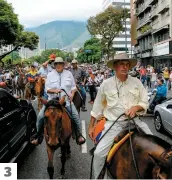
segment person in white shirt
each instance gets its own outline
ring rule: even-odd
[[[157,74],[153,68],[152,73],[151,82],[151,86],[153,89],[156,88]]]
[[[133,118],[136,116],[136,113],[146,113],[148,106],[148,102],[147,93],[140,80],[136,78],[128,76],[128,71],[133,68],[136,64],[136,60],[129,59],[128,55],[125,53],[119,53],[114,58],[107,62],[107,66],[115,70],[115,76],[112,77],[104,81],[101,85],[94,102],[93,108],[91,112],[91,118],[89,126],[89,136],[93,140],[93,136],[96,120],[100,119],[103,115],[107,120],[103,129],[102,136],[106,132],[113,123],[121,114],[125,113],[128,117]],[[94,163],[93,161],[95,179],[97,179],[104,165],[106,157],[114,141],[114,137],[123,130],[123,128],[127,123],[127,121],[123,121],[126,117],[122,116],[114,125],[103,138],[99,143],[96,148],[94,152]],[[148,134],[152,134],[147,125],[138,118],[135,118],[136,124],[144,130]]]
[[[38,72],[38,73],[41,77],[46,78],[48,74],[49,73],[48,68],[46,63],[44,63],[43,62],[42,67],[41,66]]]
[[[51,100],[55,98],[59,97],[59,103],[62,104],[66,101],[66,108],[69,113],[73,112],[72,113],[71,115],[73,123],[76,125],[77,131],[77,137],[76,141],[78,142],[76,143],[80,145],[86,142],[82,135],[81,125],[81,121],[79,117],[79,115],[76,109],[74,104],[71,102],[73,98],[76,91],[76,86],[72,73],[69,71],[64,69],[64,62],[62,58],[61,57],[57,57],[55,60],[54,65],[55,69],[51,72],[48,74],[45,85],[45,88],[48,95],[48,100]],[[45,106],[43,106],[43,107],[39,113],[37,120],[37,127],[38,135],[39,137],[41,135],[43,131],[44,121],[44,114]],[[40,138],[38,137],[38,138],[31,141],[31,143],[37,145],[40,143],[39,140]],[[60,90],[63,89],[64,89],[70,98],[70,100],[63,91]]]
[[[9,71],[10,70],[6,70],[5,77],[7,81],[7,79],[10,80],[12,79],[11,74]]]

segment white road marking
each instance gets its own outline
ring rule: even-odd
[[[86,140],[86,129],[85,120],[82,120],[82,134]],[[81,146],[82,153],[87,153],[87,142],[86,142],[82,145]]]

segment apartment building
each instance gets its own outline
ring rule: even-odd
[[[172,0],[133,0],[133,5],[134,11],[133,15],[137,17],[137,24],[136,28],[137,32],[136,37],[137,43],[135,43],[135,48],[134,52],[137,59],[141,59],[142,65],[146,65],[150,64],[156,67],[163,66],[163,67],[168,66],[172,66],[172,31]],[[134,24],[131,25],[134,26]],[[131,19],[133,18],[132,16]]]
[[[126,21],[126,25],[124,22],[124,26],[126,29],[126,31],[122,33],[119,34],[118,37],[117,37],[112,41],[114,41],[113,46],[118,54],[120,52],[125,52],[126,48],[130,55],[132,53],[131,50],[131,39],[130,30],[131,26],[130,23],[130,19],[127,19]],[[102,6],[104,11],[106,9],[110,6],[119,7],[119,6],[121,7],[130,9],[130,0],[103,0]]]
[[[12,45],[7,45],[9,46],[4,46],[0,47],[0,55],[4,54],[12,50]]]

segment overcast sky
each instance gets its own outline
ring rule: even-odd
[[[95,15],[102,10],[102,0],[6,0],[12,4],[15,11],[19,16],[20,23],[24,25],[26,27],[32,27],[37,26],[41,24],[56,20],[75,20],[80,21],[87,20],[90,16]]]

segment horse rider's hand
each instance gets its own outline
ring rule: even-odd
[[[128,109],[125,113],[125,115],[131,118],[134,118],[136,115],[137,110],[138,112],[138,107],[136,106],[131,107],[129,110]]]
[[[92,141],[94,141],[93,135],[94,133],[94,127],[89,127],[88,134]]]
[[[82,84],[83,87],[85,85],[83,81]]]

